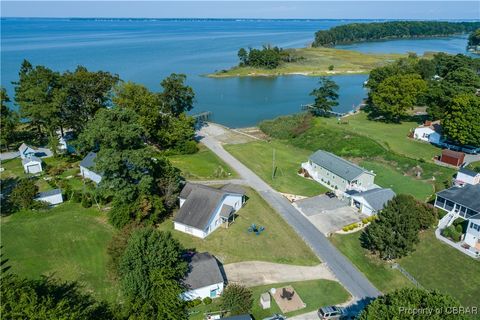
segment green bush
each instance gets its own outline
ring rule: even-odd
[[[205,297],[203,300],[203,304],[208,305],[210,305],[212,302],[212,298],[208,297]]]
[[[183,143],[179,149],[179,151],[183,154],[193,154],[197,152],[198,151],[198,147],[196,142],[194,141],[187,141]]]
[[[90,208],[92,205],[92,200],[90,195],[88,194],[83,194],[82,200],[81,203],[82,207],[86,208]]]
[[[82,193],[78,191],[74,191],[71,198],[71,201],[75,203],[79,203],[81,202],[83,197]]]
[[[201,304],[202,302],[201,298],[196,298],[196,299],[188,301],[187,304],[188,308],[192,308],[197,306]]]
[[[308,113],[301,113],[292,115],[278,117],[272,120],[268,120],[262,121],[259,125],[260,130],[271,137],[281,139],[290,139],[298,136],[302,134],[312,127],[312,116]]]
[[[452,225],[442,230],[441,235],[445,237],[450,239],[455,242],[459,242],[461,239],[462,233],[457,231],[455,227],[455,226]]]

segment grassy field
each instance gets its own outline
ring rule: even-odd
[[[414,159],[423,159],[427,161],[432,161],[433,157],[441,153],[441,149],[430,144],[412,139],[408,137],[410,130],[417,127],[419,123],[410,121],[406,121],[399,124],[388,123],[368,120],[366,112],[361,112],[355,115],[347,117],[340,125],[335,118],[324,118],[318,119],[318,125],[330,127],[333,129],[339,129],[363,135],[378,142],[387,149],[391,150],[398,154],[407,156]]]
[[[421,285],[428,289],[436,289],[449,294],[456,298],[465,306],[479,306],[478,297],[480,293],[480,263],[437,240],[431,230],[420,235],[420,242],[412,254],[399,260],[400,265],[406,269]],[[336,235],[331,239],[332,243],[354,263],[358,269],[364,273],[374,285],[382,291],[387,292],[405,286],[413,285],[398,271],[391,269],[388,264],[370,255],[367,250],[362,248],[359,240],[360,232],[347,235]]]
[[[294,57],[304,57],[294,62],[284,63],[274,69],[267,69],[247,67],[234,67],[229,70],[224,70],[208,75],[210,77],[224,77],[259,76],[273,76],[293,74],[301,74],[311,76],[342,74],[350,74],[367,73],[374,68],[395,60],[405,55],[397,54],[368,54],[355,51],[337,49],[333,48],[300,48],[289,50]],[[333,70],[328,69],[333,65]]]
[[[420,237],[421,241],[413,254],[400,260],[400,264],[423,286],[429,289],[436,289],[449,294],[456,298],[465,306],[475,306],[480,307],[480,262],[473,259],[443,243],[436,239],[432,231],[423,233]]]
[[[370,255],[369,252],[361,247],[359,239],[361,232],[357,232],[352,234],[342,235],[335,234],[331,239],[331,242],[377,287],[381,291],[385,293],[396,289],[412,285],[406,277],[405,277],[397,270],[392,269],[391,266],[376,258]]]
[[[473,162],[468,165],[467,168],[471,170],[473,170],[477,172],[480,172],[480,161],[476,161],[478,162]]]
[[[426,201],[433,194],[433,185],[422,180],[419,180],[413,177],[405,175],[399,170],[381,162],[367,161],[363,161],[359,164],[369,170],[373,170],[376,175],[375,179],[375,183],[384,188],[391,188],[396,194],[410,194],[422,200]]]
[[[181,170],[184,177],[191,180],[208,180],[232,178],[238,177],[237,173],[226,164],[207,148],[203,144],[199,144],[199,150],[197,153],[188,155],[180,155],[170,156],[169,158],[173,165]]]
[[[303,178],[297,174],[300,167],[301,163],[306,161],[311,152],[307,150],[296,148],[290,145],[277,141],[268,142],[254,142],[243,144],[228,145],[224,148],[244,164],[256,173],[264,180],[277,190],[281,192],[307,196],[313,196],[322,193],[328,190],[316,182]],[[275,152],[275,175],[272,180],[272,162],[273,152]]]
[[[326,280],[314,280],[310,281],[294,282],[260,286],[251,288],[254,301],[252,311],[252,315],[257,319],[262,319],[271,316],[276,313],[281,314],[281,311],[272,297],[270,309],[264,310],[260,307],[259,300],[261,294],[269,291],[272,287],[279,288],[284,286],[291,285],[302,300],[306,304],[305,308],[284,314],[288,317],[316,310],[323,306],[340,304],[348,300],[349,296],[348,292],[337,282]],[[192,309],[193,315],[189,318],[192,320],[202,320],[204,313],[220,310],[220,300],[216,299],[210,306],[200,305]]]
[[[112,301],[119,300],[119,290],[113,283],[108,280],[106,266],[107,257],[106,248],[114,231],[105,221],[105,217],[93,208],[88,209],[82,208],[79,204],[65,203],[55,208],[42,212],[35,212],[31,211],[19,212],[2,219],[1,228],[1,235],[4,255],[13,272],[29,278],[34,278],[48,274],[63,280],[78,281],[83,288],[98,298]]]
[[[169,220],[163,223],[159,228],[172,231],[174,236],[187,248],[194,248],[200,252],[207,251],[213,254],[224,263],[228,263],[253,260],[257,260],[300,265],[315,265],[320,262],[311,250],[284,220],[252,189],[247,189],[248,200],[243,208],[238,211],[238,216],[228,229],[220,228],[203,240],[178,231],[173,230],[173,222]],[[247,231],[249,226],[253,223],[265,227],[265,231],[258,236]]]

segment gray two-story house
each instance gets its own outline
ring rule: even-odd
[[[304,174],[308,174],[311,178],[335,191],[345,192],[349,190],[364,191],[371,189],[375,187],[374,182],[375,175],[374,173],[329,152],[322,150],[318,150],[310,156],[308,162],[302,163],[302,170]]]

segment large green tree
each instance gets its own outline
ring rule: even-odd
[[[8,149],[11,143],[15,142],[16,136],[16,129],[18,125],[18,121],[19,119],[17,113],[10,109],[7,104],[10,102],[10,99],[5,89],[6,88],[1,87],[0,90],[1,107],[0,114],[0,123],[1,127],[0,134],[0,148]]]
[[[95,116],[96,112],[107,107],[111,106],[112,93],[114,86],[119,82],[119,76],[108,72],[100,71],[93,72],[82,66],[78,66],[74,72],[68,71],[62,74],[61,79],[61,89],[57,91],[54,102],[59,110],[64,121],[64,125],[80,133],[88,123]]]
[[[122,227],[132,220],[154,223],[158,221],[168,213],[175,204],[175,197],[179,187],[180,177],[177,169],[173,167],[167,159],[154,153],[152,149],[145,144],[144,130],[138,123],[139,116],[132,110],[112,108],[100,110],[79,137],[79,148],[85,150],[99,149],[95,163],[95,170],[102,173],[102,180],[98,187],[104,195],[113,195],[113,207],[109,214],[111,223],[117,227]]]
[[[170,319],[174,320],[187,319],[186,304],[180,297],[183,289],[180,283],[188,269],[188,264],[182,257],[184,249],[178,241],[169,233],[159,231],[151,227],[134,230],[119,263],[120,280],[123,291],[127,299],[126,309],[131,319]]]
[[[378,214],[378,218],[375,220],[366,228],[361,237],[362,245],[374,253],[378,253],[382,259],[389,260],[402,257],[413,251],[415,246],[419,242],[418,232],[422,229],[426,229],[435,223],[436,218],[435,213],[425,206],[419,203],[411,195],[398,195],[388,202],[384,209]]]
[[[467,145],[480,146],[480,98],[474,94],[463,94],[454,98],[451,103],[446,109],[444,118],[442,124],[445,135],[452,140],[463,145]]]
[[[468,315],[460,313],[460,303],[450,296],[436,291],[428,291],[416,288],[404,288],[386,294],[377,298],[366,307],[361,313],[358,318],[360,320],[377,320],[390,319],[407,320],[411,319],[428,320],[458,320],[469,319]]]
[[[2,275],[2,284],[0,287],[2,302],[0,305],[0,313],[3,319],[28,319],[47,320],[54,319],[77,320],[103,319],[108,320],[115,319],[114,315],[111,311],[106,303],[97,302],[89,295],[81,292],[77,284],[73,283],[62,282],[49,278],[43,277],[38,280],[30,280],[24,279],[12,274]]]
[[[309,110],[315,115],[328,115],[328,112],[332,110],[332,108],[338,105],[338,93],[339,87],[333,80],[326,77],[321,77],[319,81],[319,88],[313,90],[309,95],[314,97],[314,102]]]
[[[35,204],[34,198],[38,192],[38,188],[32,179],[25,178],[21,180],[16,184],[11,193],[8,200],[13,209],[19,210],[32,208]]]
[[[408,74],[406,75],[395,75],[387,78],[379,84],[375,92],[371,92],[371,101],[378,114],[382,115],[386,120],[398,122],[407,114],[407,110],[412,109],[417,103],[419,98],[427,89],[427,83],[417,74]]]
[[[60,122],[59,111],[54,97],[60,86],[59,80],[61,75],[43,66],[39,66],[33,67],[31,63],[24,59],[20,69],[18,82],[14,82],[15,86],[15,102],[20,106],[20,113],[22,117],[28,119],[31,125],[37,128],[38,132],[42,134],[42,129],[47,132],[54,131]]]
[[[186,79],[186,75],[173,73],[171,75],[161,81],[161,86],[163,90],[160,95],[161,106],[163,112],[172,114],[175,116],[177,116],[192,109],[195,98],[195,94],[192,88],[185,84]]]

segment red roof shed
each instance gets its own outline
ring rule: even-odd
[[[463,152],[457,152],[452,150],[446,149],[444,149],[440,158],[440,161],[457,167],[464,163],[464,159],[465,155]]]

